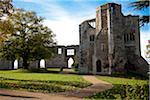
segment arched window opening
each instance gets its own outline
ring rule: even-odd
[[[90,35],[90,41],[94,41],[95,40],[95,36],[94,35]]]
[[[101,72],[101,61],[99,60],[97,60],[96,63],[97,72]]]
[[[101,43],[101,51],[105,51],[105,44],[103,43]]]
[[[135,35],[133,33],[133,40],[135,40]]]
[[[70,57],[68,60],[68,68],[72,68],[72,65],[74,62],[73,58]]]
[[[129,34],[127,34],[126,42],[127,41],[129,41]]]
[[[126,34],[124,34],[124,40],[126,43]]]
[[[134,33],[130,33],[130,40],[133,41],[135,40],[135,37]]]

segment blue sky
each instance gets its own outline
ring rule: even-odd
[[[114,2],[122,5],[122,11],[124,15],[129,15],[127,14],[136,15],[149,15],[149,9],[145,9],[142,11],[136,11],[132,9],[129,5],[130,2],[137,1],[135,0],[13,0],[13,5],[18,8],[24,8],[25,10],[34,11],[36,12],[38,16],[41,16],[45,18],[44,23],[43,21],[44,25],[45,25],[52,29],[52,30],[56,35],[56,39],[59,45],[66,45],[79,44],[79,24],[85,20],[93,18],[95,18],[95,13],[96,7],[97,7],[106,3],[110,2]],[[141,43],[142,55],[144,55],[145,45],[147,44],[147,40],[150,39],[150,30],[149,28],[150,24],[141,28]]]

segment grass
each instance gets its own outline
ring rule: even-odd
[[[28,80],[44,80],[59,81],[77,81],[81,82],[83,81],[85,82],[81,76],[77,75],[65,74],[53,73],[49,73],[45,72],[47,73],[43,73],[35,72],[33,73],[27,70],[22,70],[22,69],[20,70],[14,70],[8,71],[10,70],[4,71],[5,70],[1,71],[0,72],[0,77],[15,79]]]
[[[30,71],[26,70],[16,70],[0,71],[0,88],[18,89],[32,91],[49,92],[47,93],[54,92],[62,92],[64,91],[77,89],[89,86],[91,84],[84,80],[81,75],[66,74],[52,73],[48,73],[50,71],[51,72],[59,70],[60,69],[53,69],[55,70],[49,69],[49,71],[47,72],[46,73],[42,72],[34,72],[34,73]]]
[[[144,80],[136,79],[133,77],[132,79],[124,78],[115,77],[107,76],[98,76],[97,78],[104,81],[114,84],[121,84],[126,85],[126,84],[130,85],[134,85],[138,84],[143,85],[144,84],[148,84],[148,80]]]
[[[130,79],[126,77],[127,78],[120,78],[117,76],[118,77],[104,76],[97,76],[98,79],[108,82],[113,84],[113,88],[105,91],[103,92],[98,93],[93,96],[88,98],[88,99],[92,100],[90,99],[98,100],[96,99],[100,100],[103,99],[108,100],[106,99],[114,100],[114,99],[120,100],[124,99],[122,100],[131,100],[129,99],[136,100],[147,100],[148,98],[148,79],[143,80],[143,77],[141,81],[141,79],[136,79],[138,78],[133,76],[131,79]]]

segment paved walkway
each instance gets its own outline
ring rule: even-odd
[[[1,89],[0,92],[0,100],[80,100],[85,97],[91,96],[96,93],[99,92],[104,91],[104,90],[112,88],[112,85],[106,82],[99,80],[93,76],[86,75],[82,77],[84,78],[84,79],[92,83],[93,83],[93,85],[86,88],[80,89],[78,90],[65,92],[52,94],[40,93],[28,92],[24,91],[12,90]]]

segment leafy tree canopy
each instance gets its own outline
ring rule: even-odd
[[[29,61],[37,59],[40,60],[38,59],[50,58],[53,54],[53,50],[49,49],[51,47],[55,45],[56,44],[54,40],[55,35],[54,35],[50,29],[42,24],[43,18],[37,16],[35,12],[32,12],[26,11],[22,9],[15,9],[14,13],[10,16],[8,21],[13,25],[13,31],[11,35],[11,37],[7,38],[7,41],[5,41],[3,46],[1,50],[5,52],[6,53],[2,53],[3,57],[10,58],[16,58],[18,57],[22,59],[24,68],[28,69]],[[12,51],[12,55],[8,52]],[[5,48],[7,48],[6,52]]]
[[[129,5],[132,5],[130,6],[134,8],[134,10],[142,10],[150,7],[150,1],[148,0],[138,0],[134,2],[133,2]],[[142,27],[145,23],[146,24],[150,22],[150,16],[144,15],[140,18],[140,23]]]

